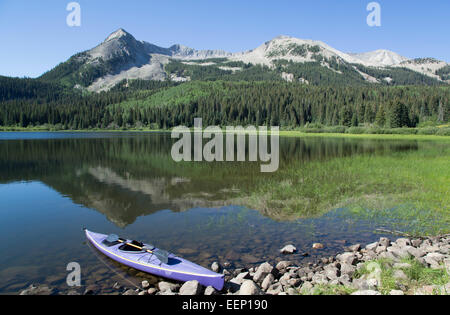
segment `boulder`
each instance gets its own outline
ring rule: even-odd
[[[410,246],[408,246],[406,250],[412,256],[416,258],[418,258],[422,257],[426,255],[426,252],[421,249]]]
[[[319,273],[317,273],[312,277],[312,281],[311,282],[315,284],[324,284],[324,285],[328,284],[328,280],[327,276],[324,275]]]
[[[273,275],[271,273],[267,275],[263,281],[261,287],[264,291],[267,291],[268,289],[273,283],[275,279]]]
[[[352,265],[354,265],[357,261],[357,259],[355,253],[351,252],[348,252],[341,254],[336,257],[339,262],[342,263],[346,263]]]
[[[181,295],[198,295],[200,294],[202,290],[202,286],[200,285],[198,281],[194,280],[193,281],[189,281],[184,283],[181,287],[179,293]]]
[[[275,283],[271,285],[267,291],[267,294],[272,295],[280,295],[278,294],[282,293],[283,289],[282,285],[279,283]]]
[[[356,245],[352,245],[348,247],[348,251],[353,252],[358,252],[361,248],[361,244],[354,244]]]
[[[378,247],[378,242],[374,242],[374,243],[369,244],[366,246],[366,250],[373,251]]]
[[[411,244],[411,240],[406,238],[401,238],[397,239],[395,243],[399,246],[402,247],[406,246],[410,246]]]
[[[320,243],[314,243],[312,246],[313,249],[323,249],[324,247],[324,245]]]
[[[340,276],[340,272],[338,268],[332,265],[328,265],[324,267],[325,273],[325,274],[329,280],[335,280]]]
[[[260,295],[261,293],[261,292],[260,288],[256,285],[254,281],[250,280],[247,280],[242,283],[242,284],[239,291],[239,295]]]
[[[211,286],[208,286],[205,290],[204,295],[210,296],[211,295],[217,295],[217,293],[216,289]]]
[[[284,286],[286,286],[290,284],[288,283],[291,278],[289,273],[284,274],[279,280],[279,283],[283,285]]]
[[[355,273],[356,269],[356,267],[347,263],[342,263],[341,266],[340,271],[341,275],[346,275],[351,276]]]
[[[254,282],[258,283],[264,280],[265,277],[270,273],[272,273],[274,268],[268,263],[267,262],[262,264],[258,267],[258,268],[253,277]]]
[[[380,246],[383,246],[388,247],[390,244],[391,243],[389,239],[385,237],[381,237],[378,243],[379,243]]]
[[[211,266],[211,270],[217,273],[219,273],[221,269],[221,268],[218,262],[213,262]]]
[[[161,292],[170,291],[174,292],[178,290],[179,286],[179,284],[170,283],[168,282],[163,281],[158,283],[158,287]]]
[[[280,271],[286,270],[289,267],[293,265],[294,264],[290,261],[281,261],[276,265],[276,269],[278,269]]]
[[[280,250],[281,253],[286,255],[293,254],[296,252],[297,252],[297,248],[293,245],[291,244],[289,245],[288,245],[284,247]]]
[[[239,285],[240,285],[245,281],[243,280],[249,279],[251,278],[249,272],[243,272],[234,278],[229,281],[235,283]]]
[[[147,294],[150,295],[155,295],[157,293],[157,289],[155,288],[150,288],[147,290]]]

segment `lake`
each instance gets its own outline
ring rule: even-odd
[[[334,255],[348,245],[373,242],[383,235],[377,232],[377,228],[394,229],[398,227],[392,217],[355,216],[343,206],[328,209],[319,196],[333,204],[342,196],[352,195],[352,187],[334,192],[339,183],[331,182],[324,192],[333,191],[331,195],[316,191],[315,198],[295,202],[293,206],[278,195],[278,204],[272,200],[261,205],[262,195],[267,195],[262,185],[271,183],[275,190],[281,187],[296,185],[295,178],[287,178],[298,169],[308,170],[309,165],[328,165],[334,161],[346,160],[358,157],[394,159],[404,155],[430,152],[430,148],[449,154],[447,143],[414,141],[313,137],[280,139],[280,170],[275,174],[260,173],[260,162],[173,162],[170,153],[173,141],[168,133],[0,133],[0,238],[0,293],[13,294],[33,283],[48,284],[64,291],[68,289],[65,283],[67,263],[77,262],[82,266],[82,285],[99,284],[107,292],[115,282],[137,282],[145,278],[153,282],[158,280],[119,265],[100,255],[86,244],[83,228],[102,233],[115,233],[123,237],[141,240],[171,251],[206,267],[215,261],[237,267],[248,267],[267,261],[275,262],[283,259],[279,253],[281,247],[293,243],[299,252],[288,259],[300,263]],[[325,244],[324,250],[312,250],[311,245],[317,242]],[[319,190],[327,181],[327,176],[322,176],[320,180],[315,179]],[[316,190],[314,184],[310,184],[305,189]],[[347,173],[341,173],[344,183]],[[415,222],[403,222],[406,227]]]

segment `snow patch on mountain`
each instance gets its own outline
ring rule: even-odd
[[[348,54],[369,65],[379,67],[391,66],[396,65],[409,60],[409,59],[389,50],[381,50],[383,49],[374,51],[362,53],[356,53]]]

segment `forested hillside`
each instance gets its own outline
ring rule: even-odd
[[[47,124],[56,126],[60,129],[114,128],[169,128],[179,125],[192,126],[195,117],[203,117],[205,125],[279,125],[285,128],[294,128],[316,123],[328,126],[349,126],[372,125],[391,128],[415,127],[420,123],[428,121],[439,123],[449,122],[450,110],[450,88],[446,86],[429,87],[425,86],[401,86],[397,87],[365,85],[355,86],[316,86],[278,81],[213,81],[207,82],[199,81],[184,83],[149,81],[124,81],[109,92],[83,94],[76,89],[65,89],[58,85],[29,79],[18,79],[0,78],[0,125],[26,127]]]

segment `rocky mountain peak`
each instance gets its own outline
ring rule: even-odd
[[[103,42],[106,42],[117,39],[126,38],[130,38],[134,39],[134,38],[131,34],[124,30],[124,29],[121,28],[119,29],[108,36],[108,38]]]

